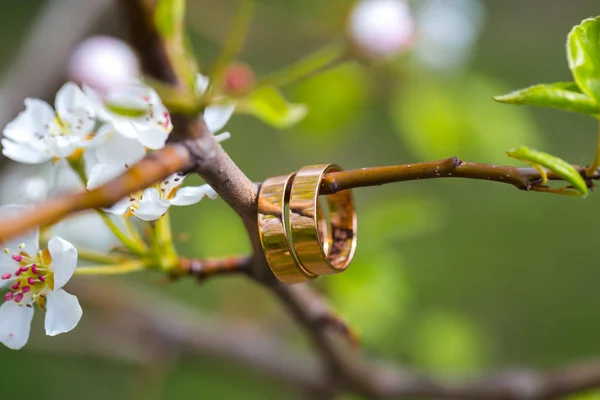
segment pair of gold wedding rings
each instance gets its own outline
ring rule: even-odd
[[[269,178],[262,184],[258,198],[258,223],[260,239],[268,263],[275,276],[283,283],[290,284],[309,281],[320,275],[343,272],[348,266],[353,256],[356,245],[356,230],[357,224],[352,195],[348,190],[325,196],[327,209],[323,210],[319,193],[321,182],[327,172],[342,171],[336,164],[306,166],[295,173]]]

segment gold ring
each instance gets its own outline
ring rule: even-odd
[[[296,255],[288,239],[288,219],[286,213],[287,203],[290,191],[290,186],[295,174],[273,177],[265,180],[260,189],[258,200],[258,216],[259,236],[266,259],[272,271],[279,280],[287,284],[305,282],[317,276],[302,268],[296,259]]]
[[[297,257],[300,266],[303,270],[315,275],[338,273],[344,271],[348,266],[353,256],[356,245],[356,232],[357,224],[352,195],[348,190],[326,196],[329,214],[328,232],[323,232],[323,222],[319,215],[319,189],[324,173],[342,170],[336,164],[307,166],[299,170],[294,177],[289,200],[289,222],[291,243]]]

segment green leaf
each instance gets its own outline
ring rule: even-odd
[[[239,103],[237,110],[243,112],[253,115],[265,122],[277,128],[286,128],[295,124],[304,118],[309,110],[305,104],[294,104],[288,103],[281,93],[274,87],[270,86],[264,86],[258,88],[249,94],[247,98]]]
[[[157,29],[163,36],[168,37],[178,36],[182,34],[185,9],[185,0],[159,0],[159,1],[156,7],[154,18]]]
[[[495,96],[494,100],[503,103],[525,105],[531,105],[543,107],[551,107],[567,111],[595,115],[599,114],[599,108],[597,102],[593,99],[582,93],[574,82],[559,82],[551,84],[540,84],[499,96]]]
[[[599,102],[600,100],[600,19],[599,17],[586,19],[572,29],[567,38],[567,54],[569,66],[576,81],[582,92]]]
[[[583,178],[577,170],[569,163],[555,156],[545,153],[530,149],[526,147],[518,147],[520,148],[510,150],[506,153],[511,157],[527,162],[533,165],[540,165],[554,172],[554,173],[568,182],[579,192],[580,196],[586,197],[589,191]]]

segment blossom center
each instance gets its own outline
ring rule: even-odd
[[[57,115],[55,115],[54,118],[45,125],[45,128],[48,134],[53,137],[63,136],[67,136],[72,133],[69,124]]]
[[[150,187],[155,189],[158,191],[160,200],[171,200],[175,195],[177,191],[183,182],[184,174],[175,174],[163,181],[152,185]],[[139,209],[139,202],[143,199],[144,195],[144,191],[139,191],[129,196],[129,215],[133,215],[133,211]]]
[[[5,253],[11,256],[15,263],[15,272],[3,274],[0,278],[3,280],[10,280],[12,284],[10,285],[9,290],[4,296],[4,301],[14,301],[20,305],[25,305],[30,307],[33,302],[37,303],[39,307],[43,309],[45,305],[46,292],[54,288],[54,272],[50,267],[52,259],[48,250],[39,251],[32,255],[27,252],[24,244],[20,244],[18,254],[12,254],[9,248],[4,249]]]

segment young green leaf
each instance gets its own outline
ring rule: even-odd
[[[592,115],[598,115],[600,112],[600,108],[595,100],[582,93],[574,82],[557,82],[550,84],[540,84],[499,96],[495,96],[493,100],[503,103],[525,105],[530,105],[544,107],[551,107],[567,111],[576,112]]]
[[[599,102],[600,100],[600,17],[586,19],[572,29],[567,38],[567,54],[569,66],[576,81],[582,92]]]
[[[270,86],[264,86],[258,88],[249,94],[247,98],[239,102],[236,110],[253,115],[265,122],[277,128],[286,128],[295,124],[304,118],[307,113],[308,109],[305,105],[288,103],[281,93],[274,87]]]
[[[530,149],[526,147],[520,147],[508,151],[506,155],[528,163],[536,167],[544,167],[552,171],[557,175],[572,185],[572,187],[578,191],[580,196],[586,197],[589,191],[583,178],[577,170],[572,165],[561,159],[555,156],[545,153]]]

